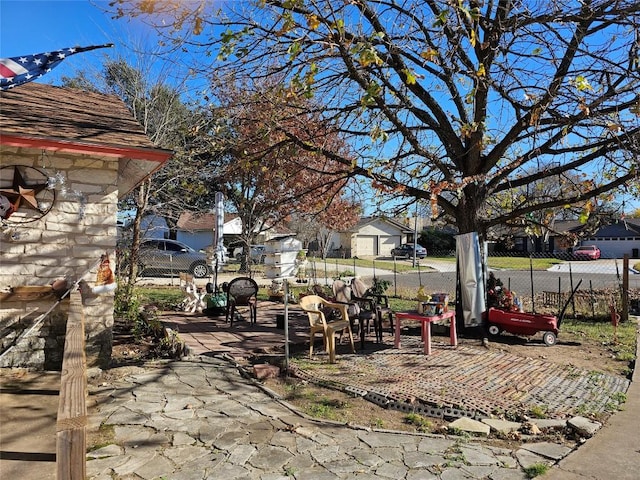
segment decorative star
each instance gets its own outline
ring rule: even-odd
[[[0,193],[8,198],[17,212],[23,202],[25,207],[38,211],[40,213],[45,213],[38,207],[38,201],[36,197],[40,192],[47,188],[47,183],[28,185],[19,170],[18,166],[14,166],[14,172],[11,189],[5,188],[0,189]]]

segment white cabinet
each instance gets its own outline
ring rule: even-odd
[[[297,272],[297,264],[296,260],[299,252],[302,248],[302,243],[293,237],[284,237],[286,238],[274,239],[265,242],[265,274],[267,278],[277,279],[294,277]]]

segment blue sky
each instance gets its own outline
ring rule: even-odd
[[[139,22],[128,20],[114,20],[102,10],[107,8],[108,0],[0,0],[0,57],[12,57],[45,52],[76,46],[85,46],[114,43],[116,47],[95,50],[68,57],[39,81],[46,83],[57,83],[62,76],[72,76],[85,69],[100,68],[106,55],[115,58],[119,56],[128,57],[132,54],[129,45],[155,44],[155,36],[153,31]],[[640,207],[640,202],[631,196],[618,198],[625,201],[628,210]]]
[[[108,14],[103,12],[100,7],[106,7],[109,2],[101,0],[0,0],[0,57],[4,58],[46,52],[76,46],[85,46],[114,43],[115,48],[95,50],[78,54],[67,58],[40,81],[46,83],[55,83],[62,75],[73,76],[89,64],[98,67],[105,55],[114,57],[119,54],[126,55],[125,43],[153,38],[152,32],[137,22],[132,22],[125,20],[112,20]]]

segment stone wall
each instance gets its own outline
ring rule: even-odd
[[[4,223],[0,232],[0,292],[5,292],[16,286],[47,286],[57,279],[66,279],[71,283],[81,278],[94,287],[100,256],[105,252],[109,253],[112,269],[115,264],[118,158],[98,157],[2,146],[0,153],[0,167],[22,165],[36,168],[47,175],[56,192],[56,198],[50,212],[38,220],[28,223],[14,223],[12,219],[18,220],[20,210]],[[66,310],[63,301],[28,338],[22,338],[12,350],[0,358],[0,366],[19,366],[37,368],[59,368],[66,320]],[[88,295],[83,298],[85,321],[87,364],[91,366],[106,366],[110,360],[112,341],[113,311],[113,292],[101,295]],[[33,320],[46,311],[56,302],[52,300],[29,304],[8,301],[0,304],[0,337],[4,353],[7,345],[33,324]]]

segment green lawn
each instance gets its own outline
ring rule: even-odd
[[[411,261],[399,260],[395,262],[391,260],[349,259],[340,259],[332,258],[324,259],[317,257],[308,257],[309,269],[314,264],[317,271],[318,276],[324,275],[325,269],[328,277],[347,276],[353,275],[354,267],[373,268],[401,273],[415,271],[419,268],[424,271],[429,269],[428,264],[430,260],[441,262],[455,263],[455,257],[429,257],[423,260],[418,260],[418,266],[414,267]],[[530,266],[530,259],[519,257],[489,257],[489,267],[494,269],[529,270]],[[545,270],[556,264],[563,262],[554,258],[533,258],[533,270]],[[225,266],[225,272],[237,272],[241,264],[232,262]],[[249,266],[253,272],[264,272],[264,265],[253,265]]]
[[[563,261],[555,258],[535,258],[531,260],[529,258],[515,257],[489,257],[488,259],[489,267],[499,269],[522,270],[528,270],[532,262],[534,270],[546,270],[556,264],[563,263]]]
[[[351,269],[353,271],[354,262],[356,267],[378,268],[386,270],[394,270],[399,273],[411,271],[416,271],[419,267],[413,267],[411,261],[399,261],[395,262],[386,260],[348,259],[328,259],[326,260],[309,258],[310,262],[315,260],[317,269],[321,270],[326,263],[328,271],[335,271],[337,264],[339,270]],[[526,270],[530,270],[530,259],[525,257],[488,257],[489,267],[497,269]],[[562,263],[562,260],[551,258],[533,258],[532,262],[534,270],[545,270],[558,263]],[[430,260],[441,262],[455,263],[455,257],[429,257],[418,262],[421,269],[428,268],[428,264]]]

